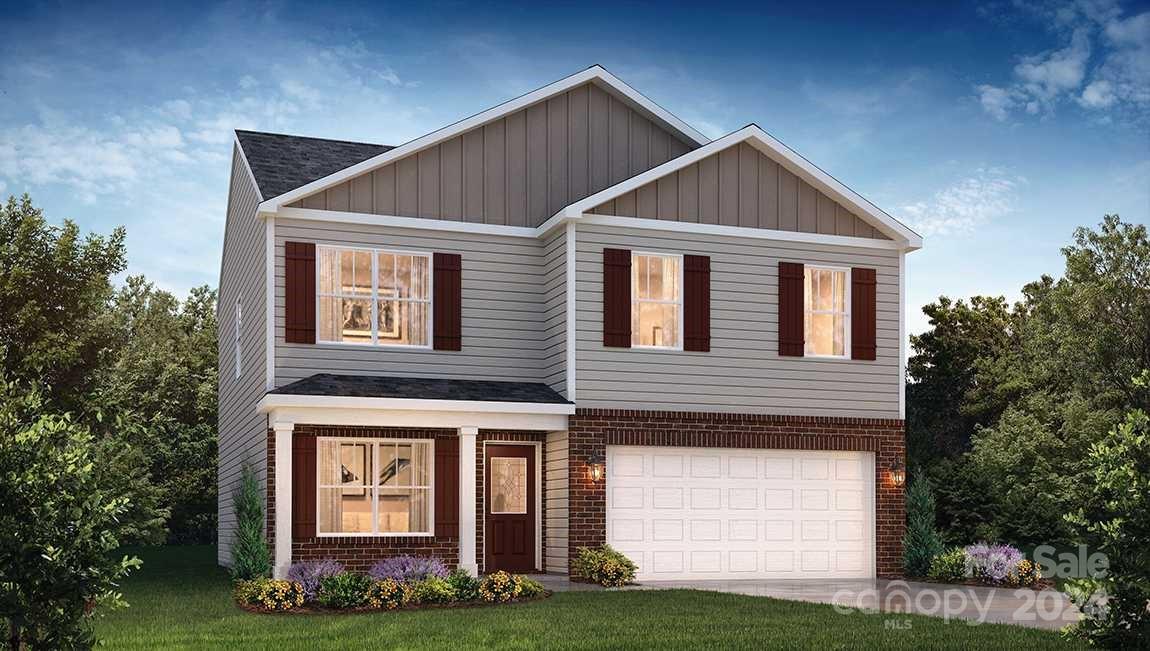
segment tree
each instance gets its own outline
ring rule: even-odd
[[[128,511],[129,497],[98,468],[106,460],[92,433],[70,415],[48,411],[42,390],[26,390],[0,376],[0,505],[0,589],[0,615],[6,619],[10,647],[64,648],[87,647],[94,643],[90,622],[93,615],[123,604],[116,583],[139,563],[139,559],[111,556],[120,543],[121,518]]]
[[[264,532],[265,521],[264,514],[264,494],[258,477],[250,464],[244,462],[241,472],[241,482],[235,489],[232,496],[236,520],[236,532],[232,544],[232,577],[237,580],[247,580],[268,575],[271,569],[271,560]]]
[[[943,551],[942,542],[935,528],[935,502],[929,478],[921,472],[915,472],[907,494],[907,528],[903,538],[904,552],[904,568],[910,577],[923,577],[928,574],[932,560]]]

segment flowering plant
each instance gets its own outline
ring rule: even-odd
[[[376,581],[369,589],[367,593],[367,604],[373,608],[385,608],[389,610],[397,609],[406,605],[412,600],[413,592],[409,585],[390,579]]]
[[[503,571],[498,571],[485,577],[480,584],[480,593],[484,600],[491,602],[503,602],[510,601],[518,596],[522,590],[522,585],[519,577]]]
[[[1024,558],[1022,552],[1012,546],[1004,544],[997,544],[979,543],[965,547],[967,562],[967,574],[979,580],[997,584],[1003,583]]]
[[[301,584],[307,601],[314,601],[318,596],[321,581],[324,577],[333,576],[344,572],[344,564],[329,559],[318,561],[308,561],[296,563],[290,566],[286,577]]]
[[[1040,566],[1028,559],[1023,559],[1017,565],[1006,577],[1006,583],[1011,586],[1028,587],[1033,586],[1041,580],[1042,576]]]
[[[268,610],[279,611],[289,610],[304,603],[304,594],[302,585],[296,581],[275,580],[264,578],[258,578],[252,580],[238,581],[233,593],[237,601],[245,605],[258,606]]]
[[[378,581],[391,579],[397,582],[407,583],[421,581],[431,577],[446,578],[449,572],[443,562],[435,558],[411,556],[397,556],[381,560],[374,564],[367,574]]]

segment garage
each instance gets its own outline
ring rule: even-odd
[[[606,522],[608,543],[637,563],[639,580],[868,578],[874,576],[874,455],[866,452],[607,446]]]

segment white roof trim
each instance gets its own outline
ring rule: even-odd
[[[409,155],[548,98],[588,82],[593,82],[611,89],[624,97],[637,108],[645,112],[700,146],[711,142],[708,138],[626,84],[598,64],[580,72],[406,143],[388,151],[260,203],[259,212],[273,212],[278,208]]]
[[[308,396],[277,394],[266,394],[257,407],[259,413],[266,414],[275,422],[326,425],[460,429],[464,428],[563,431],[568,428],[568,417],[574,413],[575,405],[451,400],[431,400],[334,396]]]
[[[458,400],[441,400],[425,399],[284,394],[268,393],[260,401],[257,407],[258,413],[265,413],[278,408],[324,408],[405,411],[460,412],[482,413],[571,415],[575,413],[575,404]]]
[[[764,131],[756,125],[749,125],[737,131],[567,206],[542,226],[549,226],[565,219],[580,219],[586,211],[685,167],[717,152],[741,142],[746,142],[778,162],[790,171],[838,202],[850,208],[862,218],[908,249],[917,249],[922,247],[922,237]]]

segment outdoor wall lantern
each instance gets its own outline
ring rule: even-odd
[[[904,486],[906,479],[906,469],[900,460],[896,460],[891,466],[889,471],[892,483],[895,487],[900,488]]]
[[[603,454],[597,453],[591,455],[588,461],[589,473],[592,481],[596,483],[603,481],[605,477],[605,458]]]

